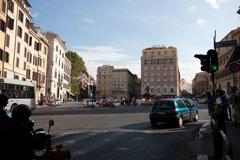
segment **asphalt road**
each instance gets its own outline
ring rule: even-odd
[[[75,103],[55,108],[41,108],[34,111],[32,118],[36,121],[35,128],[41,127],[47,129],[48,119],[54,119],[55,123],[50,132],[54,135],[53,141],[54,145],[59,144],[63,144],[65,148],[70,150],[72,155],[72,159],[89,160],[152,160],[173,160],[177,159],[182,160],[190,160],[196,158],[192,150],[192,146],[188,143],[193,141],[197,135],[199,127],[209,119],[207,112],[206,106],[197,104],[200,114],[200,120],[197,122],[189,122],[180,128],[174,128],[164,124],[160,125],[156,128],[152,128],[149,122],[148,114],[151,107],[136,106],[134,107],[105,108],[97,109],[95,108],[83,109],[80,104]]]

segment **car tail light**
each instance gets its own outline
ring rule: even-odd
[[[176,114],[176,109],[175,107],[172,111],[173,114]]]

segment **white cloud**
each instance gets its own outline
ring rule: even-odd
[[[197,7],[196,5],[191,5],[193,6],[189,6],[187,9],[188,12],[192,12],[196,11]]]
[[[91,24],[95,22],[93,19],[85,18],[83,18],[82,21],[86,23]]]
[[[206,19],[202,18],[201,18],[197,20],[197,25],[202,28],[205,28],[206,27],[208,22],[207,21]]]
[[[220,7],[220,3],[227,2],[231,1],[229,0],[205,0],[206,2],[210,4],[212,8],[217,9],[221,8]]]
[[[134,74],[140,75],[140,64],[139,66],[140,61],[138,62],[134,62],[130,60],[130,56],[127,56],[127,54],[123,53],[123,51],[119,49],[113,48],[115,47],[105,46],[97,46],[91,47],[81,46],[79,47],[75,47],[79,56],[81,56],[85,62],[89,74],[96,78],[97,67],[101,66],[102,65],[111,65],[115,67],[116,68],[127,68]]]

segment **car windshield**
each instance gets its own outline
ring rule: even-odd
[[[153,107],[153,111],[167,110],[171,110],[174,109],[174,101],[169,101],[165,100],[167,101],[159,101],[155,102],[155,103]]]

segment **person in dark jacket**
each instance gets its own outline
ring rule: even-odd
[[[9,97],[5,94],[0,94],[0,159],[3,160],[18,160],[16,159],[32,160],[32,155],[31,155],[25,151],[25,147],[29,147],[28,145],[30,141],[29,133],[26,127],[20,123],[16,121],[15,121],[8,116],[4,108],[7,106]]]

